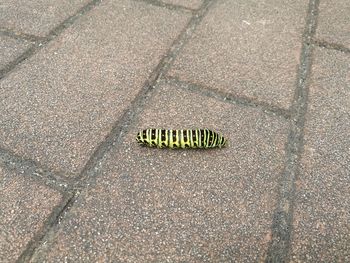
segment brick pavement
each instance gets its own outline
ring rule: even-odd
[[[350,168],[350,39],[350,3],[345,0],[276,1],[178,0],[62,1],[51,2],[6,0],[0,6],[0,262],[350,262]],[[173,128],[190,128],[207,127],[223,133],[230,141],[229,147],[215,150],[165,150],[141,148],[135,142],[135,134],[140,129],[150,127]]]

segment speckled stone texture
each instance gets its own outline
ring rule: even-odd
[[[139,121],[125,137],[121,145],[111,152],[101,164],[102,173],[97,176],[95,184],[83,192],[62,223],[58,232],[52,239],[39,249],[34,257],[32,262],[61,262],[65,259],[72,262],[214,262],[255,262],[263,256],[271,237],[270,228],[278,190],[278,182],[284,166],[284,152],[288,125],[284,119],[264,113],[257,108],[248,108],[223,102],[186,91],[174,86],[164,85],[152,98],[141,115]],[[196,128],[205,126],[222,133],[230,140],[230,146],[224,149],[204,150],[187,150],[151,149],[137,145],[135,138],[138,129],[152,127],[175,128]]]
[[[350,49],[350,1],[346,0],[329,0],[325,1],[320,1],[319,12],[318,25],[316,35],[317,38],[333,43],[341,44],[345,46]]]
[[[0,146],[57,170],[77,174],[85,164],[97,145],[102,141],[139,91],[152,71],[157,65],[188,21],[189,15],[154,6],[141,2],[121,0],[122,1],[105,1],[84,16],[71,27],[37,54],[19,66],[0,83],[2,89],[0,99],[4,99],[0,106]]]
[[[90,2],[90,0],[64,0],[56,1],[52,0],[48,1],[44,0],[27,0],[23,1],[19,0],[2,0],[0,7],[0,26],[19,33],[24,33],[44,37],[56,26],[75,13],[86,4]]]
[[[300,178],[296,183],[296,200],[292,254],[293,262],[350,262],[350,172],[349,168],[350,160],[350,60],[349,54],[317,48],[315,54],[310,92],[310,99],[306,118],[305,137],[305,148],[303,152]]]
[[[279,1],[275,0],[269,1],[248,1],[244,0],[232,1],[217,1],[201,23],[193,37],[186,46],[178,58],[169,74],[184,80],[201,84],[210,88],[261,101],[285,108],[289,107],[293,98],[300,53],[303,29],[305,24],[305,18],[308,6],[306,1]]]
[[[0,70],[1,70],[9,63],[13,61],[19,56],[28,48],[32,45],[28,42],[27,41],[14,39],[10,37],[2,35],[0,35]]]
[[[183,6],[192,9],[198,9],[202,3],[202,0],[161,0],[162,2],[171,4],[176,5]]]
[[[32,180],[21,175],[6,171],[0,166],[0,262],[15,262],[25,249],[28,243],[44,226],[44,224],[51,212],[61,201],[61,194],[45,186],[39,184]]]

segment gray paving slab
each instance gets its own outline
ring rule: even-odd
[[[60,193],[21,175],[6,171],[0,166],[0,262],[15,262],[25,249],[28,243],[44,226],[44,224],[52,210],[60,203],[62,197]]]
[[[350,262],[350,191],[350,170],[349,166],[350,158],[350,55],[345,53],[317,48],[315,52],[314,64],[312,68],[312,79],[305,128],[305,147],[301,162],[301,172],[300,177],[296,183],[296,205],[293,225],[294,229],[292,251],[292,262]]]
[[[318,25],[316,35],[317,38],[333,43],[340,44],[350,48],[350,20],[349,16],[350,12],[350,1],[346,0],[330,0],[326,1],[320,1],[319,10]]]
[[[53,169],[77,174],[82,168],[92,154],[95,148],[106,136],[140,90],[149,76],[188,21],[190,15],[154,6],[141,2],[121,0],[122,1],[105,1],[79,20],[59,37],[26,62],[20,65],[0,83],[2,90],[0,96],[3,101],[0,105],[0,145],[4,148],[48,166]]]
[[[197,31],[175,62],[169,74],[178,77],[182,80],[190,81],[204,85],[210,88],[269,103],[279,107],[288,108],[293,98],[296,81],[297,68],[299,61],[303,29],[307,10],[307,1],[254,1],[238,0],[240,1],[217,1],[198,27]]]
[[[2,0],[0,7],[0,26],[21,33],[29,34],[44,37],[55,27],[69,17],[77,12],[78,10],[91,1],[92,0],[66,0],[56,1],[34,0],[28,0],[24,1],[18,0]]]
[[[0,36],[0,70],[1,70],[9,63],[13,61],[25,51],[25,50],[31,46],[31,43],[24,40],[13,39],[13,38],[7,36],[1,35]]]
[[[178,5],[193,9],[198,9],[202,3],[204,1],[200,0],[162,0],[162,2],[175,5]]]
[[[97,177],[95,184],[82,193],[56,233],[39,249],[34,257],[32,262],[61,262],[65,259],[69,262],[218,262],[254,262],[263,257],[271,237],[270,228],[277,194],[278,182],[284,166],[284,152],[287,135],[288,125],[283,118],[266,114],[256,108],[248,108],[223,102],[183,90],[174,86],[164,85],[156,93],[148,103],[138,122],[125,137],[121,145],[108,154],[101,164],[101,172]],[[214,150],[182,150],[152,149],[139,146],[135,141],[137,130],[151,127],[174,128],[189,128],[208,127],[224,134],[230,141],[230,147]]]

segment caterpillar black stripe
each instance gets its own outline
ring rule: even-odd
[[[138,131],[136,141],[142,145],[151,147],[166,148],[164,147],[173,148],[212,148],[217,147],[221,148],[227,145],[227,140],[221,135],[208,129],[181,130],[150,129]]]

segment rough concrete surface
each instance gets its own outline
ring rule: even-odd
[[[306,116],[305,135],[305,146],[302,160],[301,173],[299,179],[296,183],[297,189],[296,208],[294,222],[293,259],[297,262],[350,262],[350,182],[349,178],[350,172],[350,138],[350,54],[345,55],[339,52],[318,48],[315,53],[315,59],[310,87],[309,109]]]
[[[84,192],[71,212],[71,216],[63,224],[52,244],[47,242],[47,252],[41,252],[33,262],[41,262],[44,258],[49,262],[73,261],[92,262],[99,260],[129,262],[224,262],[228,260],[249,262],[256,261],[263,256],[270,238],[271,219],[277,193],[278,179],[283,168],[284,146],[287,135],[287,122],[279,117],[265,115],[261,110],[245,108],[227,103],[179,89],[174,86],[164,85],[153,97],[134,128],[126,136],[121,148],[112,153],[102,165],[103,169],[102,174],[98,178],[95,186]],[[204,151],[198,150],[186,151],[141,148],[134,139],[138,129],[152,127],[175,128],[188,128],[203,127],[206,123],[216,123],[211,128],[221,132],[230,140],[230,147],[223,149]],[[177,107],[180,100],[182,107]]]
[[[26,248],[27,245],[36,234],[43,229],[45,222],[55,206],[59,205],[61,200],[61,194],[45,186],[39,184],[32,179],[23,177],[22,175],[7,171],[0,166],[0,262],[15,262],[16,260]]]
[[[149,75],[189,19],[187,15],[148,5],[142,2],[119,1],[103,3],[81,19],[58,38],[18,68],[1,82],[2,96],[6,98],[0,106],[0,126],[0,145],[41,163],[47,164],[54,169],[77,174],[87,161],[97,145],[104,139],[113,125],[141,89]]]
[[[170,74],[184,80],[201,84],[213,89],[223,91],[276,105],[283,108],[288,108],[292,102],[296,80],[297,68],[299,61],[301,45],[301,37],[304,29],[307,6],[306,1],[250,1],[240,0],[238,1],[217,1],[202,22],[193,37],[175,62]]]
[[[71,1],[5,0],[0,3],[0,262],[304,262],[349,262],[350,240],[350,169],[350,97],[349,0],[319,0],[297,1],[259,0],[77,0]],[[173,150],[142,147],[136,143],[136,132],[146,128],[183,129],[209,128],[224,135],[230,141],[226,148]]]

